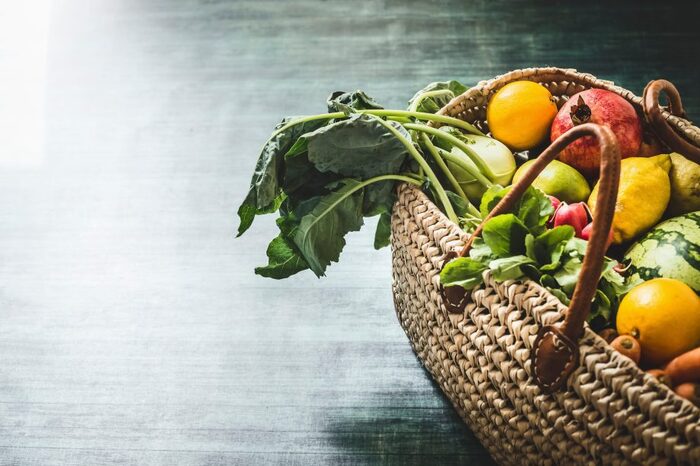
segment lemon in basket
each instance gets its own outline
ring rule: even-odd
[[[491,98],[487,107],[487,122],[492,135],[515,151],[532,149],[548,138],[551,124],[557,113],[557,107],[549,90],[539,84],[529,81],[515,81],[504,86]]]
[[[616,319],[617,330],[621,334],[631,335],[639,341],[642,349],[642,362],[652,367],[660,367],[671,359],[699,345],[700,341],[700,299],[690,287],[678,280],[665,278],[657,278],[645,282],[635,287],[625,296],[620,304]]]
[[[621,244],[636,238],[658,223],[667,207],[671,193],[671,187],[669,178],[670,158],[665,154],[654,157],[632,157],[622,160],[618,193],[613,222],[613,243]],[[597,183],[590,194],[588,205],[591,211],[595,213],[597,201],[598,185]]]

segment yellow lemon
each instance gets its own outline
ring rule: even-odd
[[[665,278],[657,278],[643,283],[635,287],[625,296],[620,304],[616,319],[617,330],[621,334],[633,335],[640,343],[642,351],[642,362],[650,367],[660,367],[671,359],[697,346],[700,342],[700,299],[690,287],[678,280]]]
[[[491,99],[487,107],[487,124],[493,136],[514,150],[526,150],[535,147],[548,137],[551,124],[557,113],[557,107],[550,92],[543,86],[531,81],[516,81],[508,84],[496,92]]]
[[[622,160],[621,165],[620,181],[613,222],[613,243],[619,244],[632,240],[659,222],[669,202],[671,189],[669,177],[670,159],[668,155],[664,154],[652,158],[632,157]],[[587,203],[591,211],[595,212],[599,184],[595,184]]]

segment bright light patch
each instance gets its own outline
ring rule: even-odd
[[[0,1],[0,167],[30,167],[40,165],[43,159],[47,51],[51,0],[31,0],[27,1]]]

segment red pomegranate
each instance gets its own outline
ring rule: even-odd
[[[560,109],[552,124],[551,131],[551,137],[552,141],[574,126],[588,122],[604,125],[612,129],[617,138],[622,158],[638,155],[642,141],[642,127],[641,122],[633,106],[620,96],[610,91],[599,89],[589,89],[572,96]],[[588,136],[577,140],[572,143],[560,153],[559,159],[565,163],[569,164],[588,176],[597,175],[600,163],[598,142],[592,137]]]

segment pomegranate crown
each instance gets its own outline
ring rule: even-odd
[[[591,110],[580,95],[576,104],[572,105],[570,112],[571,119],[575,126],[577,125],[585,123],[589,121],[591,116]]]

